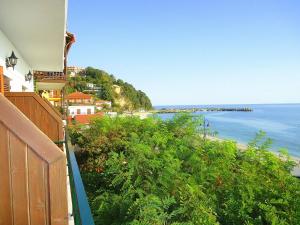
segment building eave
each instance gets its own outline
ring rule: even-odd
[[[14,0],[1,0],[0,15],[0,29],[13,44],[32,69],[36,70],[51,71],[63,71],[64,67],[64,59],[66,34],[67,0],[46,0],[42,1],[38,0],[28,0],[24,1]]]

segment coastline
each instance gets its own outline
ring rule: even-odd
[[[167,108],[155,109],[151,111],[154,113],[160,114],[173,113],[186,113],[205,112],[224,112],[228,111],[235,112],[252,112],[253,110],[252,108],[246,107],[180,107],[182,108],[177,107],[173,108]]]
[[[239,149],[242,151],[246,151],[248,148],[248,146],[246,144],[240,143],[233,139],[229,139],[221,138],[213,136],[207,136],[208,139],[212,141],[217,141],[221,142],[226,141],[234,141]],[[300,157],[293,156],[289,156],[296,164],[296,165],[291,173],[292,173],[293,176],[300,178]],[[279,157],[279,153],[271,151],[270,152],[272,153]]]
[[[267,137],[273,140],[272,149],[277,150],[283,147],[289,150],[290,155],[295,156],[300,158],[300,139],[298,138],[300,133],[300,127],[296,124],[300,124],[300,120],[297,112],[300,110],[300,104],[253,104],[247,105],[243,104],[233,105],[228,105],[170,105],[155,107],[156,109],[160,109],[164,108],[168,109],[179,108],[207,108],[211,107],[216,108],[241,108],[248,107],[254,110],[251,112],[199,112],[195,113],[196,116],[202,116],[206,118],[210,125],[210,131],[218,131],[218,137],[232,139],[236,140],[247,145],[255,136],[256,133],[261,130],[265,132]],[[166,114],[155,114],[162,119],[170,119],[176,114],[170,113]]]

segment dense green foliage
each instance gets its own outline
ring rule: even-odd
[[[94,121],[88,129],[83,130],[73,127],[71,131],[72,141],[78,144],[82,149],[76,154],[96,224],[129,224],[158,225],[171,224],[175,225],[224,224],[300,224],[300,182],[289,174],[294,164],[286,154],[282,153],[281,159],[267,150],[269,141],[265,141],[261,134],[250,144],[247,151],[240,151],[234,142],[228,141],[223,142],[206,140],[199,135],[199,126],[202,122],[200,118],[194,118],[189,115],[180,115],[171,120],[165,121],[154,118],[150,118],[143,120],[136,118],[105,118]]]
[[[150,100],[147,95],[143,92],[135,89],[132,85],[120,79],[117,79],[113,76],[102,70],[96,69],[91,67],[87,67],[86,69],[76,76],[68,78],[69,83],[67,92],[70,93],[76,91],[82,91],[89,89],[86,84],[91,83],[100,89],[94,95],[100,99],[112,101],[114,107],[119,108],[125,110],[136,110],[143,109],[147,110],[152,109],[152,105]],[[126,104],[124,106],[120,107],[117,102],[117,98],[123,98],[126,100]],[[118,85],[121,89],[120,96],[113,91],[113,85]]]

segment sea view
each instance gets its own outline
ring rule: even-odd
[[[174,0],[129,1],[7,0],[0,0],[0,225],[223,225],[300,225],[300,28],[300,0],[273,1],[269,0],[186,1]]]
[[[254,138],[256,133],[260,130],[266,132],[266,136],[272,139],[272,144],[271,151],[277,151],[281,148],[285,148],[288,149],[290,155],[300,157],[300,104],[264,104],[250,105],[246,105],[196,105],[190,106],[186,105],[176,106],[158,106],[154,107],[157,109],[168,108],[166,109],[175,108],[210,107],[232,108],[233,107],[237,108],[248,107],[254,110],[251,112],[197,112],[192,114],[197,115],[204,115],[209,122],[211,131],[217,131],[217,137],[235,140],[240,143],[246,144]],[[169,119],[173,117],[175,113],[169,113],[165,114],[157,114],[163,119]]]

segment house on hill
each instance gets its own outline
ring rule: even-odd
[[[73,105],[68,107],[68,114],[71,115],[90,115],[95,113],[95,106],[93,105]]]
[[[97,100],[94,102],[96,109],[101,110],[104,108],[111,108],[112,104],[111,101],[101,100]]]
[[[95,113],[95,106],[93,101],[93,97],[91,95],[85,94],[81,92],[76,92],[69,94],[66,98],[69,104],[68,111],[69,115],[73,116],[78,115],[91,115]]]
[[[69,116],[68,118],[69,124],[76,123],[74,124],[86,125],[90,124],[91,120],[95,119],[96,118],[101,118],[105,115],[104,114],[103,112],[97,112],[99,113],[88,115],[81,115]]]
[[[69,94],[66,98],[67,100],[70,105],[77,104],[93,104],[93,97],[91,95],[85,94],[81,92],[76,92]]]
[[[94,94],[97,92],[98,92],[102,89],[95,84],[93,83],[86,83],[86,85],[87,89],[83,90],[84,93],[88,93],[89,95],[89,93]]]
[[[74,77],[75,75],[83,71],[84,71],[85,68],[81,67],[73,66],[68,66],[67,69],[68,72],[70,77]]]

